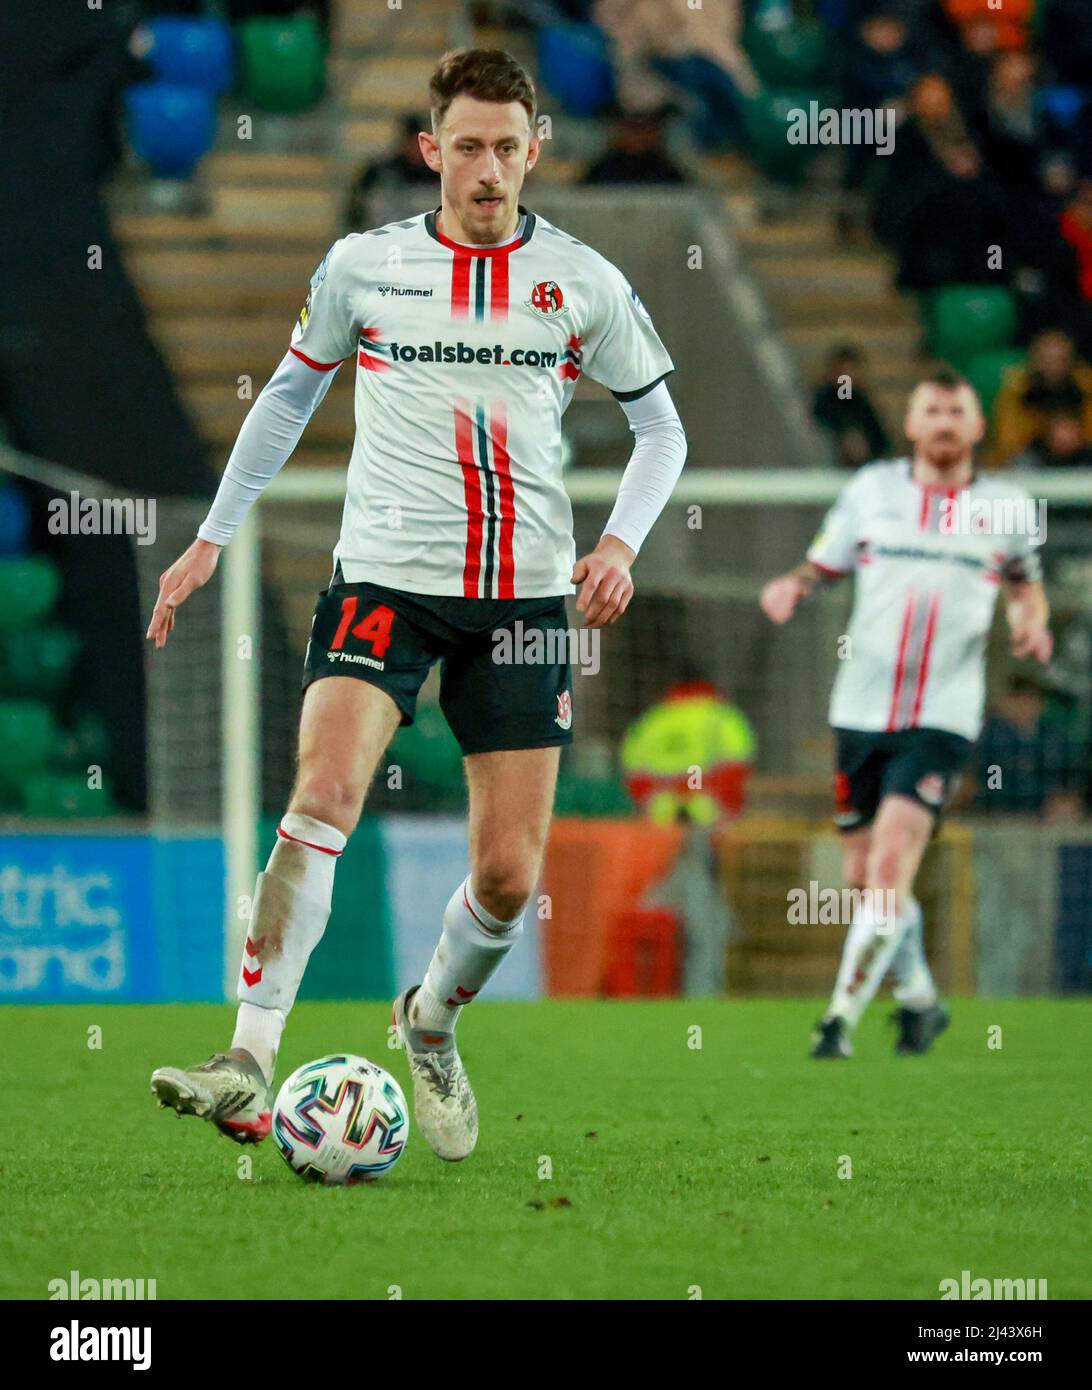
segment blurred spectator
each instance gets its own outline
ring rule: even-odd
[[[976,754],[976,804],[978,809],[995,814],[1035,814],[1052,821],[1080,818],[1085,761],[1081,745],[1061,721],[1046,713],[1043,689],[1034,677],[1018,674],[1010,679],[1008,689],[986,720]]]
[[[997,0],[943,0],[943,9],[958,29],[965,44],[975,41],[975,33],[988,27],[999,49],[1017,49],[1027,47],[1030,23],[1035,11],[1036,0],[1004,0],[1003,5]]]
[[[863,373],[863,353],[852,344],[833,348],[826,361],[823,380],[816,389],[812,405],[812,414],[816,421],[831,438],[839,466],[857,468],[868,462],[885,456],[890,446],[889,438],[872,404]]]
[[[629,183],[683,184],[688,178],[673,161],[664,147],[664,111],[628,112],[621,111],[612,118],[608,147],[589,167],[582,181],[585,185]]]
[[[1012,466],[1052,468],[1057,467],[1092,466],[1092,446],[1085,432],[1080,414],[1074,411],[1059,411],[1049,416],[1042,434],[1026,449],[1011,460]]]
[[[436,183],[437,177],[424,162],[417,139],[418,133],[426,128],[429,119],[413,112],[401,118],[395,145],[390,153],[364,166],[358,174],[351,188],[345,215],[346,228],[350,231],[362,231],[379,224],[384,218],[381,214],[379,221],[371,220],[370,203],[397,193],[408,186]]]
[[[1062,236],[1076,251],[1079,263],[1080,294],[1085,301],[1092,302],[1092,178],[1079,183],[1075,196],[1058,221]]]
[[[715,149],[727,139],[738,138],[742,132],[741,101],[757,95],[761,85],[740,43],[743,17],[741,0],[704,0],[700,8],[666,4],[664,0],[597,0],[593,18],[611,41],[619,102],[626,110],[646,110],[663,105],[665,93],[659,78],[672,85],[686,102],[695,139],[706,149]]]
[[[916,43],[898,0],[882,0],[877,6],[858,19],[839,46],[840,99],[843,108],[854,110],[890,109],[900,114],[904,95],[917,72],[920,61]],[[839,220],[839,228],[844,235],[856,230],[859,210],[854,206],[855,196],[862,187],[877,158],[874,145],[850,144],[844,151],[843,188],[847,196]]]
[[[1062,414],[1076,415],[1081,422],[1083,443],[1092,440],[1092,368],[1077,358],[1073,342],[1063,331],[1049,329],[1037,335],[1030,346],[1026,367],[1008,372],[995,402],[993,413],[996,448],[999,459],[1006,460],[1024,451],[1045,437],[1049,418]]]
[[[1092,85],[1092,24],[1087,0],[1040,0],[1042,15],[1041,42],[1045,58],[1059,80],[1089,89]]]
[[[955,102],[950,83],[936,72],[923,75],[914,83],[910,95],[911,117],[898,135],[894,153],[888,158],[873,222],[878,236],[890,245],[898,260],[897,285],[904,289],[927,291],[949,283],[997,282],[1001,272],[990,267],[988,247],[1007,244],[1008,220],[1003,198],[986,170]]]

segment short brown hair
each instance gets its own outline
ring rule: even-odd
[[[437,132],[455,96],[466,94],[478,100],[501,103],[519,102],[527,112],[529,123],[534,126],[536,107],[536,95],[532,80],[521,64],[508,53],[499,49],[474,48],[449,51],[442,56],[430,80],[429,93],[433,131]]]

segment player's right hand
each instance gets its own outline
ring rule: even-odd
[[[799,577],[793,574],[787,574],[771,580],[762,590],[760,598],[760,606],[767,617],[776,624],[783,624],[791,618],[798,603],[808,592],[807,587]]]
[[[195,590],[203,586],[214,573],[222,547],[197,538],[177,561],[160,576],[159,593],[146,636],[158,649],[163,647],[174,624],[176,608]]]

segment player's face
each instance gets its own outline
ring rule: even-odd
[[[983,436],[985,425],[976,395],[970,388],[965,386],[954,389],[928,384],[918,388],[905,422],[907,438],[914,444],[917,454],[940,468],[962,462]]]
[[[462,228],[449,228],[449,235],[462,230],[469,241],[486,243],[502,239],[516,224],[518,198],[527,172],[535,164],[541,141],[533,137],[527,112],[518,102],[504,103],[480,101],[465,94],[452,100],[436,138],[423,133],[419,140],[426,161],[441,177],[445,209],[453,212]]]

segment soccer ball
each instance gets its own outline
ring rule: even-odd
[[[406,1101],[400,1086],[387,1072],[362,1056],[331,1055],[301,1066],[282,1083],[273,1110],[273,1135],[280,1152],[292,1170],[306,1180],[329,1185],[346,1185],[374,1181],[396,1164],[408,1137],[409,1125]]]

